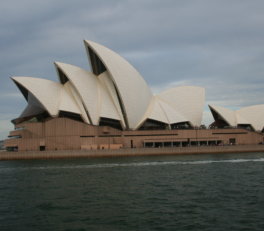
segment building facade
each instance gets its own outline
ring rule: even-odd
[[[216,129],[186,129],[164,130],[123,130],[117,129],[107,126],[99,126],[89,125],[82,122],[66,118],[55,118],[40,122],[26,122],[16,125],[16,129],[10,132],[10,138],[5,141],[5,145],[10,151],[59,150],[79,150],[102,149],[138,148],[155,148],[170,147],[203,146],[247,144],[258,144],[263,142],[263,134],[247,130],[242,128]]]
[[[263,128],[263,120],[261,116],[257,118],[252,115],[248,116],[250,110],[242,110],[237,114],[232,113],[218,107],[209,106],[219,127],[229,127],[228,129],[214,129],[210,130],[204,129],[198,129],[201,125],[203,111],[205,99],[205,89],[197,86],[179,86],[154,95],[145,81],[135,68],[117,53],[97,43],[85,40],[84,43],[91,66],[91,72],[79,67],[55,61],[55,66],[58,76],[58,82],[45,79],[26,77],[12,77],[12,79],[22,93],[28,104],[20,116],[12,121],[15,126],[15,130],[10,132],[9,138],[5,142],[5,147],[9,150],[19,150],[23,151],[44,150],[103,149],[155,147],[172,147],[198,145],[255,144],[263,142],[263,135],[257,131]],[[243,123],[250,126],[239,128],[230,127]],[[263,107],[257,107],[254,112],[263,111]]]

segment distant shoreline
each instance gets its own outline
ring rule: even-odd
[[[253,152],[264,152],[264,145],[235,145],[231,146],[198,146],[188,147],[166,148],[139,148],[129,149],[107,150],[68,150],[46,151],[38,151],[18,152],[14,152],[0,151],[0,160],[14,160],[37,159],[55,159],[78,158],[86,158],[109,157],[116,157],[135,156],[174,155],[197,154],[221,154],[230,153]]]

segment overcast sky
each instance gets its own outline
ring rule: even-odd
[[[45,78],[57,81],[56,73],[53,62],[58,61],[79,66],[86,69],[90,68],[83,43],[84,39],[92,40],[108,47],[127,59],[141,74],[155,93],[173,86],[184,85],[194,85],[206,87],[206,103],[204,117],[204,123],[208,124],[213,120],[208,110],[208,103],[235,109],[251,105],[264,103],[264,1],[260,0],[145,0],[76,0],[72,1],[64,0],[3,0],[0,5],[0,74],[0,139],[4,139],[13,128],[10,120],[19,116],[26,104],[22,95],[10,79],[11,76],[28,76]]]

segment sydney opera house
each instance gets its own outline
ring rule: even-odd
[[[91,66],[90,72],[79,67],[55,61],[55,66],[58,76],[57,82],[45,79],[26,77],[11,77],[27,102],[27,106],[18,118],[12,120],[15,126],[15,130],[11,131],[5,143],[7,150],[29,151],[34,150],[57,150],[143,148],[180,147],[194,145],[256,144],[263,142],[263,136],[261,132],[264,124],[264,104],[233,111],[218,106],[208,105],[215,120],[210,129],[204,129],[201,125],[205,99],[205,88],[193,86],[181,86],[166,90],[158,94],[154,95],[145,81],[136,69],[123,58],[111,50],[97,43],[85,40],[84,43]]]

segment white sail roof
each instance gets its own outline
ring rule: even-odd
[[[200,87],[192,86],[179,86],[181,87],[177,87],[164,91],[157,95],[173,108],[180,114],[185,118],[185,121],[189,121],[193,126],[201,126],[203,108],[204,106],[205,95],[205,91],[204,88]]]
[[[32,114],[47,111],[52,117],[59,116],[60,111],[68,112],[80,115],[84,122],[99,126],[101,118],[111,119],[119,121],[122,129],[137,129],[148,119],[155,120],[169,125],[177,123],[187,122],[194,126],[199,126],[201,122],[205,95],[203,88],[190,86],[178,87],[165,91],[153,97],[150,89],[144,80],[134,67],[119,55],[107,48],[94,42],[85,40],[85,44],[92,68],[92,72],[88,71],[76,66],[59,62],[54,62],[58,73],[59,83],[44,79],[28,77],[13,77],[13,79],[24,95],[28,102],[28,106],[21,115],[25,117]]]
[[[60,101],[58,110],[61,111],[71,112],[72,113],[79,114],[85,122],[89,124],[89,120],[86,114],[83,106],[80,100],[76,94],[73,87],[72,87],[70,82],[68,82],[64,84],[62,90],[61,89]]]
[[[12,77],[13,81],[20,86],[24,88],[34,96],[48,112],[51,116],[56,116],[58,115],[58,111],[60,95],[62,87],[61,84],[45,79],[29,77]]]
[[[104,117],[121,121],[121,122],[125,127],[122,114],[114,86],[111,80],[107,71],[97,76],[92,73],[85,70],[79,67],[68,64],[57,62],[55,62],[55,66],[64,73],[73,86],[70,91],[76,92],[81,100],[91,120],[92,124],[99,125],[100,117]],[[82,111],[82,115],[84,115],[86,111]],[[63,84],[68,85],[68,82]],[[77,99],[77,95],[75,98]]]
[[[100,91],[99,89],[100,95],[100,109],[99,116],[117,120],[119,120],[123,128],[125,128],[125,124],[124,120],[120,106],[118,99],[118,97],[116,93],[115,88],[112,82],[109,78],[109,76],[108,72],[104,72],[97,77],[99,81]]]
[[[119,99],[121,108],[124,110],[123,114],[125,119],[127,123],[128,128],[135,129],[140,121],[144,115],[152,97],[151,91],[144,80],[135,68],[119,55],[111,50],[101,45],[91,41],[85,40],[85,45],[91,49],[92,49],[109,72],[111,79],[115,86]]]
[[[250,124],[250,122],[244,118],[239,114],[236,113],[236,125],[239,124]]]
[[[55,82],[49,80],[37,78],[27,77],[14,77],[12,78],[18,86],[22,92],[27,91],[25,94],[26,99],[30,105],[26,109],[21,116],[27,116],[30,114],[35,113],[37,109],[36,107],[42,108],[46,110],[51,116],[58,116],[59,111],[65,111],[82,115],[81,110],[76,103],[73,96],[70,91],[70,87],[66,84],[65,86]],[[84,121],[89,122],[84,119]]]
[[[171,124],[186,122],[189,122],[189,120],[181,114],[179,110],[177,110],[168,103],[162,100],[159,100],[160,107],[162,108],[168,120],[168,123]]]
[[[210,109],[212,110],[212,109],[221,116],[221,118],[225,120],[230,126],[247,125],[251,125],[252,128],[257,131],[261,131],[263,129],[264,125],[264,104],[260,105],[255,105],[247,107],[245,107],[235,111],[222,107],[209,105]]]
[[[185,122],[191,122],[185,115],[181,114],[181,111],[177,108],[177,104],[172,104],[174,103],[170,101],[166,101],[165,97],[160,97],[160,95],[155,95],[157,96],[153,96],[152,100],[148,108],[148,109],[139,125],[139,127],[148,119],[152,119],[160,122],[172,125],[173,124]],[[189,102],[185,102],[185,99],[181,99],[183,104]],[[176,89],[178,88],[174,88],[174,90]],[[174,93],[169,93],[172,94]],[[197,114],[198,116],[198,111]],[[199,117],[201,116],[200,114]]]
[[[237,114],[241,117],[245,118],[253,128],[254,129],[258,131],[260,131],[263,129],[264,123],[264,106],[263,104],[261,105],[255,105],[247,107],[241,108],[241,109],[236,111]],[[238,123],[238,124],[242,124],[240,120]]]
[[[91,121],[92,124],[97,125],[99,120],[99,103],[98,105],[99,90],[98,81],[96,77],[93,73],[87,71],[79,67],[72,65],[59,62],[55,62],[55,66],[58,68],[65,74],[76,90],[76,91],[81,99],[81,101],[85,107],[85,109],[88,113],[90,117]]]
[[[230,125],[228,126],[236,126],[237,124],[235,112],[229,109],[222,107],[213,105],[209,105],[209,108],[214,110],[217,114],[219,114],[224,121],[228,124]]]
[[[148,109],[147,112],[143,118],[143,121],[139,124],[141,125],[145,120],[150,119],[158,121],[164,123],[169,124],[168,118],[164,112],[164,111],[159,103],[159,100],[155,97],[153,97]]]
[[[27,98],[28,104],[24,110],[19,117],[21,117],[20,118],[33,116],[41,113],[45,111],[45,109],[39,101],[29,92]]]

